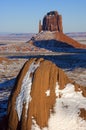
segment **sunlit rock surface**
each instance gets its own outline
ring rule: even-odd
[[[62,21],[62,16],[57,13],[59,12],[55,11],[50,11],[52,12],[48,12],[44,17],[43,19],[43,23],[41,26],[41,21],[39,21],[39,32],[43,31],[41,30],[46,31],[56,31],[63,32]]]
[[[5,130],[58,130],[56,129],[65,130],[70,130],[68,129],[74,130],[78,129],[79,130],[85,130],[86,128],[86,88],[77,84],[66,76],[63,70],[62,70],[50,61],[46,60],[42,58],[38,59],[34,58],[27,61],[21,70],[17,78],[17,80],[9,99],[7,116],[4,118],[1,124],[2,128],[0,129]]]
[[[81,48],[86,49],[86,45],[82,43],[81,45],[81,43],[78,39],[78,41],[73,37],[70,36],[72,35],[68,35],[67,33],[67,35],[63,33],[62,19],[62,15],[58,15],[60,14],[56,11],[51,11],[47,13],[44,17],[41,24],[41,19],[39,22],[39,28],[38,39],[36,38],[38,37],[34,38],[36,37],[32,38],[35,40],[37,39],[38,41],[39,39],[42,40],[56,40],[57,42],[57,46],[59,42],[60,44],[64,43],[64,47],[65,45],[69,45],[75,48]],[[40,39],[40,33],[42,34]],[[47,44],[48,41],[45,43]]]

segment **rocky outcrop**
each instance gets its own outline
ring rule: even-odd
[[[46,31],[56,31],[63,32],[62,21],[62,16],[57,13],[59,12],[55,11],[50,11],[52,12],[46,13],[48,14],[44,16],[43,21],[43,25],[41,25],[41,21],[39,21],[39,32],[43,31],[41,30]]]
[[[46,33],[45,31],[49,31],[53,34],[54,34],[56,35],[52,38],[55,40],[67,43],[67,44],[71,45],[76,48],[79,48],[86,49],[86,45],[81,44],[75,40],[67,36],[63,33],[62,18],[62,16],[57,13],[59,12],[55,11],[50,11],[52,12],[46,13],[48,14],[44,16],[43,20],[43,24],[41,24],[41,19],[39,22],[39,32],[40,34],[42,30],[43,31]],[[47,37],[47,36],[48,35],[44,36]],[[44,40],[43,38],[42,40]],[[48,40],[50,40],[49,38]]]
[[[5,126],[3,126],[2,130],[56,130],[60,128],[60,130],[67,129],[75,130],[78,128],[80,129],[82,125],[83,130],[85,130],[86,126],[86,88],[83,87],[70,80],[61,69],[54,64],[50,61],[45,60],[41,58],[39,59],[34,58],[27,61],[21,70],[17,78],[17,80],[14,88],[9,99],[7,116],[4,120],[5,124],[8,124]],[[72,122],[72,126],[71,128],[71,124]]]

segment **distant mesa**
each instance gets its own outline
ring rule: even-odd
[[[39,22],[39,32],[43,31],[41,30],[46,31],[56,31],[63,32],[62,21],[62,16],[57,13],[59,12],[55,11],[50,11],[52,12],[46,13],[48,14],[44,16],[43,21],[43,25],[41,25],[41,19]]]
[[[75,129],[81,130],[80,128],[86,129],[86,88],[79,85],[69,79],[62,70],[53,63],[51,61],[45,60],[41,58],[39,59],[33,58],[26,62],[25,64],[21,70],[17,78],[17,80],[10,97],[9,99],[7,116],[6,116],[1,124],[1,128],[0,130],[59,130],[60,127],[60,130],[67,130],[65,129],[72,130],[77,130]]]

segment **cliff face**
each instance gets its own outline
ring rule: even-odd
[[[76,48],[86,49],[86,45],[81,44],[78,42],[67,36],[63,33],[62,18],[62,16],[57,13],[59,12],[55,11],[52,11],[48,13],[44,16],[43,21],[42,25],[40,20],[39,23],[39,33],[42,31],[44,31],[46,36],[44,37],[49,37],[46,35],[46,31],[50,31],[52,33],[56,35],[52,38],[55,40],[67,43],[67,44],[71,45]],[[43,38],[42,40],[44,40]]]
[[[46,13],[48,14],[44,16],[43,20],[43,24],[42,26],[40,20],[39,23],[39,32],[43,31],[41,30],[46,31],[56,31],[63,32],[62,21],[62,16],[57,13],[59,12],[55,11],[50,11],[52,12]]]
[[[6,117],[5,122],[7,124],[6,128],[2,128],[2,130],[56,130],[60,128],[60,130],[67,129],[75,130],[77,129],[81,130],[82,127],[85,130],[86,126],[86,89],[83,87],[77,84],[69,79],[68,78],[63,71],[50,61],[49,61],[42,59],[29,59],[31,60],[27,61],[21,70],[17,78],[17,81],[9,99],[8,108],[8,113]]]

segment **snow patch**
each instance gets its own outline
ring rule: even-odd
[[[59,86],[58,82],[56,82],[56,86],[55,91],[56,96],[58,97],[60,92],[59,91]]]
[[[46,96],[50,96],[50,90],[48,90],[44,93],[46,93]]]
[[[31,130],[48,130],[47,127],[43,128],[40,128],[37,124],[35,119],[33,117],[32,122]]]
[[[25,115],[27,119],[27,112],[29,104],[29,103],[31,100],[32,99],[30,95],[32,82],[32,77],[29,76],[31,75],[29,74],[34,73],[35,70],[39,67],[39,63],[37,64],[36,65],[34,61],[30,66],[28,71],[25,76],[22,82],[22,84],[20,92],[17,98],[16,99],[16,110],[18,115],[19,121],[20,121],[22,113],[23,105],[24,103],[26,106],[26,115]]]
[[[57,82],[56,85],[55,92],[57,97],[55,106],[54,107],[54,113],[51,112],[50,115],[50,117],[48,121],[48,127],[40,128],[34,119],[33,117],[32,122],[32,126],[31,130],[86,130],[86,120],[85,120],[80,117],[79,116],[81,107],[82,109],[83,107],[86,111],[86,98],[82,96],[82,91],[80,92],[76,92],[75,89],[74,85],[69,83],[69,85],[68,83],[62,91],[61,89],[60,91],[59,86]],[[62,96],[59,96],[60,95]]]
[[[56,113],[52,114],[51,112],[50,117],[50,118],[48,122],[48,130],[58,130],[56,129],[65,130],[86,130],[86,121],[84,120],[80,117],[79,116],[80,112],[80,108],[84,108],[86,111],[86,99],[84,96],[83,98],[82,92],[76,92],[73,84],[67,84],[63,90],[59,90],[59,86],[57,82],[55,93],[56,93],[56,96],[58,96],[60,93],[61,97],[62,98],[58,98],[57,97],[56,102],[54,109],[54,112]]]

